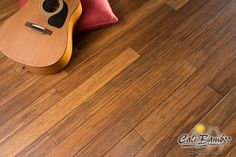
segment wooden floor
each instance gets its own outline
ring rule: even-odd
[[[110,0],[112,7],[120,20],[118,24],[98,30],[76,35],[74,42],[75,46],[73,59],[63,72],[49,76],[37,75],[28,72],[5,57],[0,52],[0,157],[18,156],[23,157],[39,157],[43,156],[60,157],[81,157],[118,156],[122,157],[135,156],[139,157],[152,156],[186,157],[190,155],[177,144],[177,139],[181,134],[189,132],[196,124],[200,123],[206,126],[217,126],[221,131],[234,139],[225,147],[221,156],[233,157],[236,153],[236,6],[236,0]],[[0,0],[0,19],[1,23],[18,9],[17,0]]]

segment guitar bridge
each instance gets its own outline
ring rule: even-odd
[[[39,32],[44,35],[44,34],[51,35],[52,33],[52,31],[44,27],[33,23],[27,22],[26,21],[25,26],[26,26],[38,32]]]

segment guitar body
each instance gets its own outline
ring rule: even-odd
[[[42,74],[48,74],[55,73],[59,71],[65,67],[68,63],[71,57],[72,53],[72,38],[73,28],[75,23],[79,18],[82,12],[81,4],[79,0],[29,0],[25,6],[21,9],[1,26],[0,31],[0,51],[4,54],[9,58],[23,65],[30,71]]]

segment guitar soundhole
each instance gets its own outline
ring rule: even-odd
[[[43,7],[44,11],[49,12],[47,13],[52,13],[57,11],[59,9],[60,5],[59,1],[57,0],[45,0],[43,3]]]

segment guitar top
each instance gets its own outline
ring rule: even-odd
[[[74,25],[79,18],[82,12],[82,8],[79,0],[29,0],[27,4],[14,15],[10,18],[1,26],[0,31],[0,51],[8,57],[13,60],[27,67],[31,71],[46,74],[50,73],[54,73],[64,68],[69,61],[72,53],[72,37],[73,29]]]

